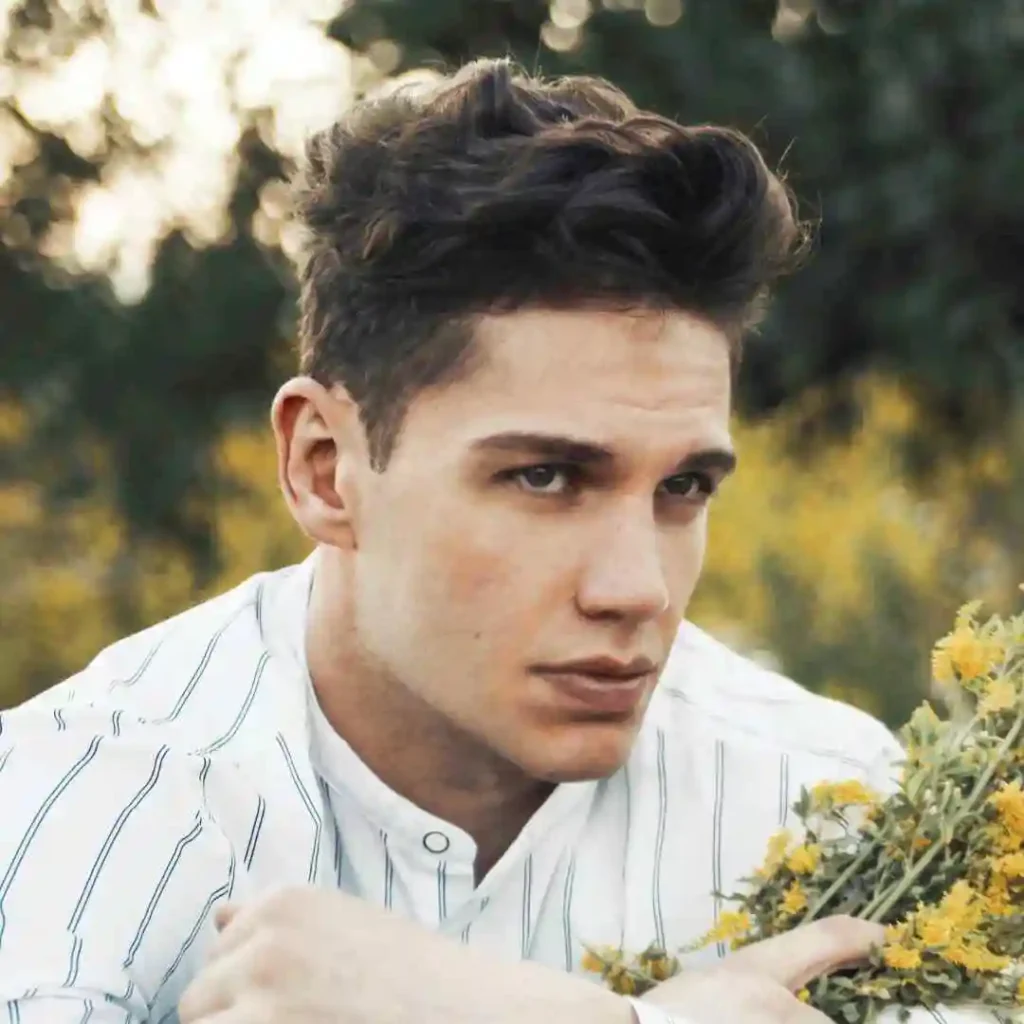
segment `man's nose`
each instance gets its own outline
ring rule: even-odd
[[[587,559],[578,588],[577,601],[580,611],[587,616],[629,619],[640,621],[657,617],[668,608],[670,599],[658,529],[652,509],[631,507],[617,515],[597,537]]]

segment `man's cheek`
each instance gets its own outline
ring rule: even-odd
[[[459,604],[466,604],[484,613],[490,603],[502,600],[507,603],[513,598],[510,588],[515,577],[514,562],[509,551],[497,551],[489,548],[460,543],[456,541],[442,558],[441,564],[448,567],[449,596]]]

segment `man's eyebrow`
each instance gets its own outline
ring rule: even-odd
[[[679,471],[684,472],[696,470],[716,471],[725,476],[733,472],[737,465],[737,455],[732,448],[716,447],[696,451],[686,458],[679,464]]]
[[[478,452],[497,452],[529,454],[552,460],[594,465],[610,463],[616,457],[612,450],[596,443],[566,436],[529,432],[511,431],[485,437],[473,442],[471,449]]]
[[[562,461],[583,465],[607,465],[617,458],[613,450],[597,443],[567,436],[531,432],[511,431],[480,438],[472,443],[471,450],[482,453],[496,452],[527,454],[554,461]],[[724,476],[732,472],[737,465],[737,456],[730,447],[710,447],[693,452],[679,463],[677,472],[700,470],[717,471]]]

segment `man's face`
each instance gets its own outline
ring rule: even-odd
[[[731,468],[729,348],[720,331],[684,314],[526,311],[483,319],[477,330],[483,358],[463,380],[420,394],[409,409],[400,440],[385,473],[361,475],[358,538],[354,553],[354,602],[358,642],[373,662],[443,718],[531,776],[553,782],[608,776],[625,761],[701,569],[706,540],[708,498]]]

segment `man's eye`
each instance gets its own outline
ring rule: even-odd
[[[718,488],[713,478],[706,473],[692,472],[677,475],[669,478],[663,482],[663,487],[666,493],[672,497],[687,500],[701,500],[712,496]]]
[[[522,489],[530,493],[551,495],[562,494],[571,488],[572,482],[570,468],[553,464],[540,464],[513,470],[509,475]]]

